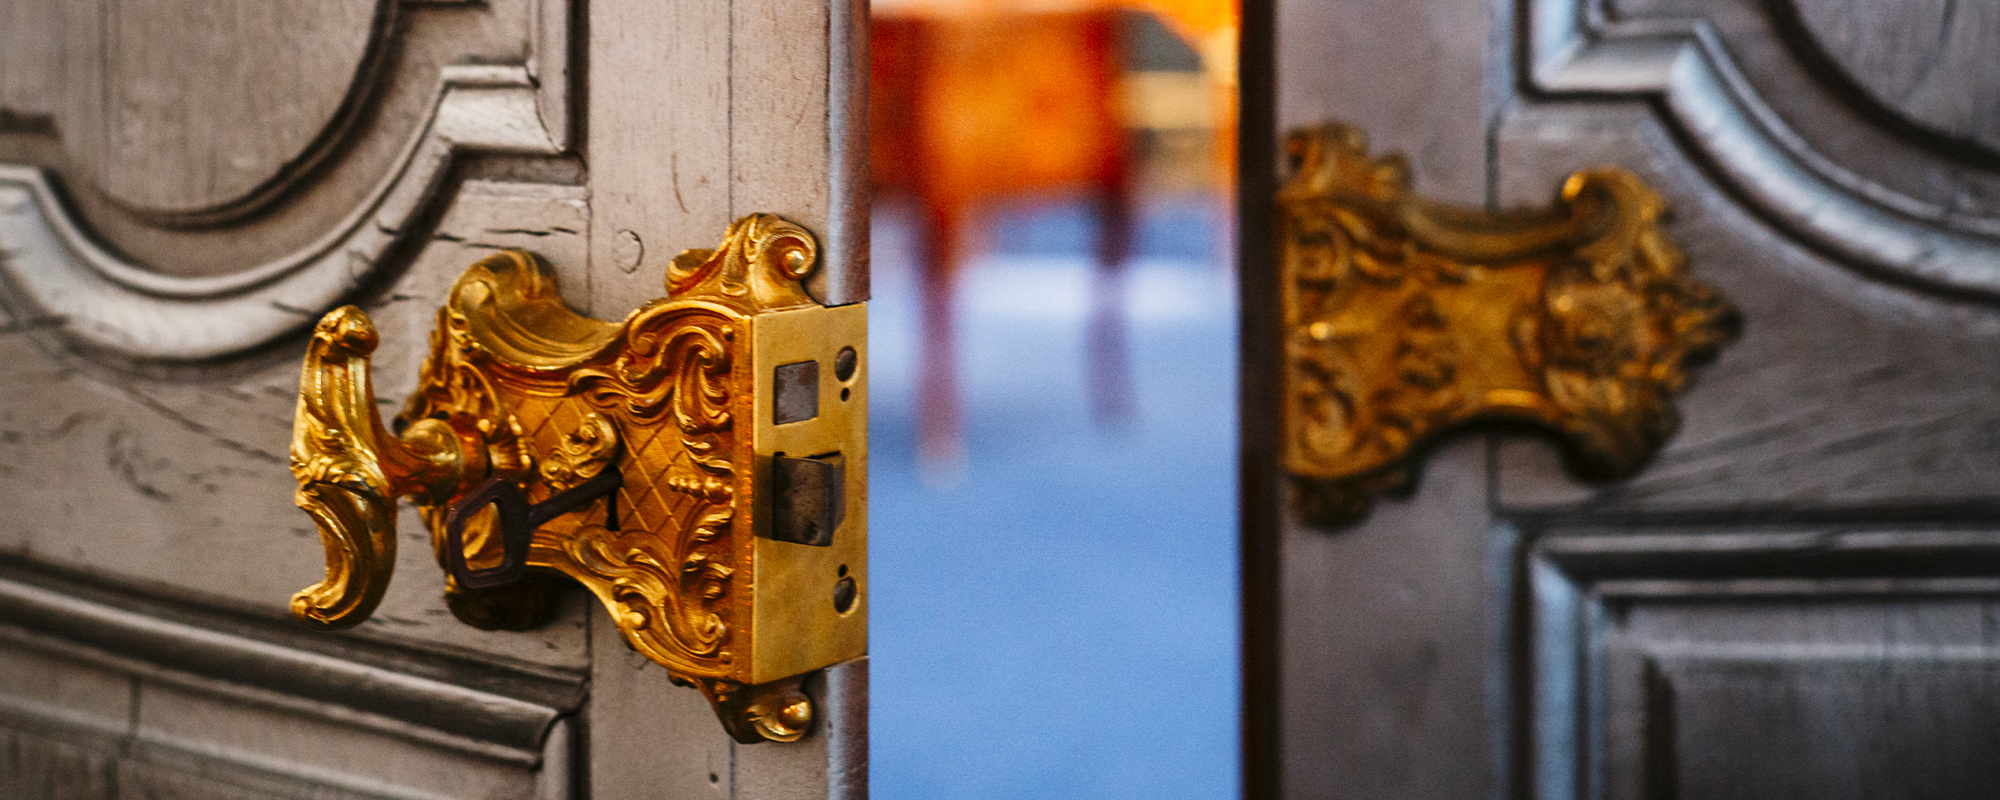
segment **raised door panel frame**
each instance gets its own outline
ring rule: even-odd
[[[0,782],[12,795],[102,797],[134,789],[177,790],[207,797],[330,796],[387,800],[439,800],[472,789],[482,796],[562,800],[576,795],[576,717],[587,691],[583,673],[318,636],[278,620],[145,596],[141,590],[61,578],[11,562],[0,567],[0,671],[13,677],[0,687],[0,731],[17,749]]]
[[[434,212],[455,157],[477,153],[556,156],[571,146],[570,3],[566,0],[516,0],[525,6],[531,29],[527,51],[513,64],[455,64],[442,67],[424,120],[357,207],[306,246],[250,268],[223,275],[186,277],[164,274],[125,257],[102,242],[77,216],[45,168],[0,164],[0,244],[8,254],[0,263],[0,284],[9,307],[33,324],[57,331],[83,347],[131,359],[157,361],[208,361],[251,350],[311,325],[319,315],[398,265],[390,250],[408,244],[423,215]]]
[[[1516,684],[1524,696],[1522,752],[1517,754],[1529,796],[1548,798],[1758,797],[1817,785],[1816,795],[1930,782],[1929,790],[1948,797],[1988,785],[1993,765],[1967,741],[1992,742],[2000,735],[1991,706],[2000,696],[2000,576],[2000,535],[1978,526],[1898,523],[1885,520],[1837,525],[1575,527],[1525,528],[1512,534],[1532,542],[1519,563],[1524,582],[1523,641]],[[1893,734],[1897,724],[1943,725],[1960,735],[1928,741]]]
[[[1546,97],[1584,99],[1627,98],[1656,101],[1715,173],[1744,202],[1785,231],[1836,260],[1882,277],[1943,292],[2000,298],[2000,231],[1991,219],[1978,218],[1895,191],[1816,150],[1759,96],[1714,25],[1697,17],[1620,17],[1605,0],[1523,0],[1521,37],[1526,87]]]
[[[1755,797],[1808,788],[1833,796],[1923,774],[1939,780],[1973,781],[1980,767],[1946,741],[1931,742],[1929,767],[1885,763],[1863,738],[1929,713],[1925,736],[1948,730],[1985,736],[2000,659],[1991,631],[1976,624],[2000,596],[2000,543],[1984,523],[1999,486],[1990,394],[2000,375],[1989,364],[2000,334],[1994,289],[1996,242],[1988,221],[1966,211],[1929,207],[1814,149],[1741,71],[1742,46],[1705,18],[1654,18],[1590,0],[1523,0],[1520,9],[1520,92],[1492,116],[1493,202],[1505,206],[1533,201],[1551,178],[1584,163],[1621,163],[1663,188],[1692,267],[1745,310],[1744,338],[1693,377],[1680,431],[1652,465],[1629,481],[1591,487],[1569,479],[1543,443],[1496,436],[1491,469],[1492,541],[1518,542],[1509,573],[1511,658],[1497,663],[1514,713],[1506,750],[1514,795],[1550,798]],[[1800,727],[1837,706],[1852,715],[1822,732]],[[1810,750],[1858,755],[1840,766],[1802,758]],[[1954,154],[1931,152],[1937,169],[1951,169]],[[1967,690],[1956,707],[1935,697]]]

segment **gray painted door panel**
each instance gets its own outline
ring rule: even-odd
[[[1425,4],[1280,0],[1277,44],[1279,121],[1286,127],[1331,117],[1359,123],[1379,149],[1408,152],[1424,195],[1493,208],[1539,206],[1570,171],[1605,163],[1633,169],[1668,198],[1672,235],[1696,272],[1744,311],[1744,332],[1679,400],[1684,425],[1653,463],[1629,481],[1593,486],[1570,478],[1546,440],[1513,433],[1470,434],[1430,454],[1415,496],[1383,503],[1353,529],[1319,530],[1288,519],[1267,532],[1279,547],[1278,780],[1284,797],[1817,798],[1993,796],[2000,736],[2000,423],[2000,304],[1992,291],[2000,202],[1982,188],[2000,174],[1984,153],[1983,103],[1998,88],[1981,68],[1919,80],[1909,59],[1952,63],[2000,48],[1978,15],[1942,18],[1939,4],[1684,0],[1613,3],[1459,0]],[[1865,36],[1923,44],[1885,49]]]
[[[327,309],[358,302],[382,333],[374,367],[379,399],[395,404],[411,391],[445,292],[464,267],[499,248],[531,248],[551,263],[572,306],[610,319],[662,294],[665,263],[684,247],[714,247],[733,218],[774,211],[819,234],[823,263],[810,288],[836,304],[866,300],[866,208],[860,195],[866,18],[860,1],[352,0],[312,4],[23,0],[0,4],[0,796],[11,798],[822,798],[866,796],[866,659],[834,667],[808,684],[826,712],[817,731],[796,745],[734,745],[704,700],[628,650],[598,604],[579,588],[562,595],[554,622],[527,633],[486,633],[458,623],[445,608],[427,530],[404,508],[395,581],[370,621],[342,634],[311,633],[288,618],[288,597],[324,574],[323,552],[311,519],[293,506],[288,454],[305,330]],[[614,257],[623,237],[644,237],[644,256]]]

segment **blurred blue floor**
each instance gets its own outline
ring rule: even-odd
[[[879,209],[874,233],[871,320],[871,785],[877,800],[1045,798],[1227,798],[1237,794],[1236,353],[1234,279],[1219,259],[1224,252],[1213,201],[1154,201],[1140,210],[1136,257],[1128,266],[1127,302],[1137,415],[1131,424],[1109,431],[1092,423],[1085,396],[1083,343],[1093,223],[1081,205],[1016,211],[995,216],[997,251],[973,258],[959,286],[961,379],[966,420],[965,463],[955,482],[921,481],[915,456],[917,297],[909,216]]]

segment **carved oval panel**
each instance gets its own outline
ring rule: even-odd
[[[2000,91],[2000,0],[1529,0],[1525,36],[1534,85],[1554,98],[1644,97],[1651,100],[1740,199],[1781,230],[1842,264],[1900,284],[2000,300]]]
[[[0,24],[0,49],[24,58],[7,59],[8,86],[0,86],[0,106],[17,115],[49,118],[75,173],[127,210],[166,224],[200,224],[250,213],[330,150],[371,84],[374,65],[382,58],[394,2],[384,0],[9,0],[6,24]]]
[[[1938,135],[2000,155],[2000,45],[2000,3],[1977,0],[1789,0],[1795,19],[1826,59],[1839,67],[1845,78],[1881,108],[1914,125]]]

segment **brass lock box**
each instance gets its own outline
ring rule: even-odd
[[[310,624],[339,629],[365,620],[382,598],[395,560],[395,497],[410,495],[419,508],[446,576],[446,602],[460,620],[487,629],[527,629],[546,620],[553,581],[568,575],[598,596],[630,645],[709,697],[728,731],[741,742],[797,740],[810,728],[814,710],[799,686],[808,672],[865,654],[867,631],[866,304],[822,307],[799,284],[817,264],[817,245],[808,231],[774,216],[753,214],[732,225],[719,249],[684,251],[667,270],[668,297],[645,305],[615,324],[577,314],[560,301],[551,272],[531,253],[507,250],[474,264],[458,280],[440,314],[418,387],[389,432],[380,420],[367,369],[378,338],[366,315],[352,305],[330,312],[317,326],[307,352],[291,456],[299,504],[317,521],[327,553],[327,578],[293,597],[293,613]]]

